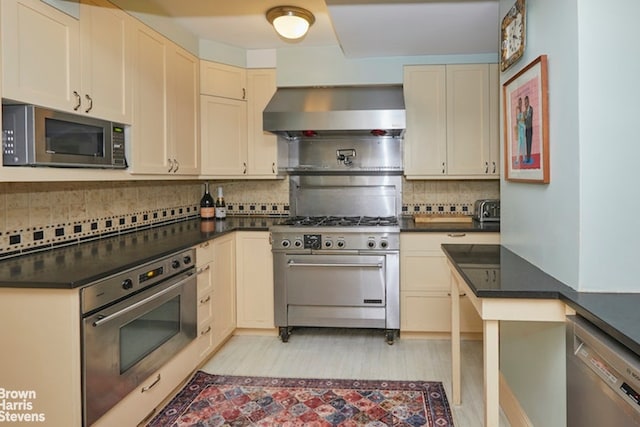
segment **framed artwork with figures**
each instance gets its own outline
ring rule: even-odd
[[[516,0],[516,2],[502,20],[501,29],[501,49],[500,66],[502,72],[507,69],[522,57],[525,49],[526,35],[526,7],[525,0]]]
[[[549,157],[548,96],[547,55],[541,55],[503,84],[505,179],[510,181],[546,184],[550,182]]]

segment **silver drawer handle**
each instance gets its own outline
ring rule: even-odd
[[[466,233],[450,233],[449,232],[448,237],[462,237],[466,236]]]
[[[207,297],[200,300],[200,303],[203,304],[204,304],[210,301],[211,300],[211,296],[207,296]]]
[[[204,267],[197,270],[197,274],[200,274],[209,270],[210,268],[210,264],[209,264]]]
[[[360,267],[367,268],[382,268],[384,264],[380,263],[297,263],[291,259],[288,263],[289,267],[338,267],[336,268],[345,267],[356,268]]]
[[[157,377],[154,382],[149,385],[142,388],[141,391],[143,393],[148,391],[155,386],[155,385],[159,383],[161,379],[161,375],[159,374],[158,373]]]
[[[205,330],[201,331],[200,335],[202,336],[208,334],[211,330],[213,328],[209,325]]]

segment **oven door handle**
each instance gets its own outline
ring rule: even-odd
[[[287,262],[289,267],[335,267],[339,268],[344,267],[355,268],[353,267],[370,268],[383,268],[383,263],[298,263],[292,260]]]
[[[99,314],[99,319],[92,323],[93,327],[97,327],[136,309],[148,303],[181,286],[193,277],[193,273],[190,273],[189,276],[177,282],[163,290],[153,294],[135,303],[130,305],[123,309],[109,315],[101,317]]]

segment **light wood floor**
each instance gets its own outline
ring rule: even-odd
[[[346,329],[300,328],[293,331],[288,343],[282,343],[276,336],[256,336],[240,335],[232,337],[201,369],[213,374],[257,376],[394,380],[412,380],[442,381],[449,399],[451,395],[450,340],[399,339],[392,345],[386,344],[382,331]],[[463,341],[461,346],[462,358],[462,406],[451,406],[456,427],[482,427],[483,411],[482,386],[482,341]],[[500,427],[509,427],[509,423],[501,412]]]

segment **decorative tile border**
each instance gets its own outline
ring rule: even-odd
[[[197,217],[199,209],[197,205],[189,205],[143,211],[121,215],[116,215],[71,222],[0,232],[0,258],[14,256],[33,251],[49,249],[55,246],[73,244],[86,240],[91,240],[109,236],[157,226],[171,222],[177,222]]]
[[[473,214],[474,203],[453,203],[449,204],[439,203],[419,203],[415,204],[403,204],[402,209],[402,216],[410,216],[416,214],[462,214],[469,215]]]

